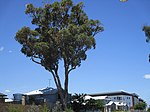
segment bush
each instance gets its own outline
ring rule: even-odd
[[[40,107],[40,112],[50,112],[50,111],[47,105],[45,103],[44,105]]]
[[[69,108],[65,111],[68,112],[75,112],[70,108]]]
[[[24,112],[40,112],[39,106],[35,105],[28,105],[30,106],[26,106],[26,109],[25,107]]]
[[[137,103],[134,107],[135,110],[145,110],[147,105],[145,102],[139,102],[141,103]]]
[[[17,104],[1,104],[0,102],[0,112],[63,112],[61,109],[61,105],[56,104],[58,105],[56,105],[52,108],[48,107],[46,104],[42,106],[32,105],[27,105],[25,106]],[[68,112],[75,112],[70,108],[69,108],[65,111]]]
[[[1,103],[0,104],[0,112],[8,112],[8,110],[5,104]]]
[[[8,108],[8,112],[24,112],[24,109],[25,107],[21,105],[10,104],[6,107]]]
[[[150,112],[150,108],[148,108],[147,112]]]

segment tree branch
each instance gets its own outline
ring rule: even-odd
[[[76,66],[73,67],[68,70],[68,75],[72,70],[76,69]]]
[[[32,56],[31,59],[31,60],[36,63],[42,65],[42,63],[41,63],[37,61],[36,62]]]

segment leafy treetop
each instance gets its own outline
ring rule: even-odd
[[[65,65],[66,63],[66,67],[70,68],[69,71],[70,71],[75,68],[81,64],[81,60],[85,60],[87,56],[86,53],[87,49],[95,48],[96,42],[95,44],[95,39],[93,38],[98,32],[103,31],[103,28],[98,20],[94,20],[90,19],[89,21],[87,14],[81,9],[83,8],[83,4],[82,2],[74,6],[71,0],[63,0],[60,2],[55,2],[52,4],[47,4],[43,7],[35,8],[32,4],[28,4],[25,13],[29,15],[32,19],[32,24],[36,25],[37,27],[33,30],[32,30],[28,27],[24,27],[20,30],[18,31],[16,35],[16,39],[19,43],[23,45],[22,49],[21,50],[27,57],[31,57],[32,61],[33,61],[45,67],[46,69],[51,71],[58,68],[57,66],[60,60],[64,59]]]
[[[144,25],[143,30],[145,33],[146,38],[147,36],[146,42],[149,42],[150,38],[150,26],[145,26]]]

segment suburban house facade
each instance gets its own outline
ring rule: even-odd
[[[0,93],[0,103],[5,103],[6,98],[7,100],[7,95],[6,95],[2,93]]]
[[[88,94],[88,96],[89,96],[93,99],[99,99],[104,101],[105,105],[105,112],[110,112],[114,110],[124,110],[133,109],[136,104],[140,102],[144,102],[145,101],[140,98],[139,97],[137,94],[133,93],[131,93],[123,91],[118,91],[116,92],[112,92],[102,93],[92,94]]]

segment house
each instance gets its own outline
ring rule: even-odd
[[[111,112],[116,110],[120,110],[127,111],[128,109],[128,108],[127,104],[122,102],[123,103],[110,101],[109,103],[105,105],[104,111],[107,112]]]
[[[49,88],[44,88],[42,89],[36,90],[23,94],[25,95],[28,102],[28,103],[32,104],[30,103],[35,103],[37,105],[45,103],[51,104],[55,104],[57,100],[58,102],[59,98],[60,100],[57,89]]]
[[[90,94],[87,95],[94,97],[103,96],[107,96],[107,99],[110,99],[110,101],[117,102],[122,102],[127,104],[128,106],[128,107],[132,108],[133,107],[138,103],[140,102],[144,102],[145,101],[140,98],[139,97],[137,94],[133,93],[131,93],[123,91],[118,91],[116,92],[108,92],[104,93]]]
[[[0,103],[5,103],[5,99],[7,99],[7,95],[6,95],[2,93],[0,93]]]
[[[116,104],[112,101],[109,102],[109,103],[105,105],[105,107],[104,111],[107,112],[111,112],[116,110]]]
[[[102,93],[92,94],[88,94],[88,96],[89,96],[93,99],[101,99],[103,96],[103,100],[105,104],[105,108],[106,112],[109,112],[115,110],[113,109],[118,110],[125,110],[132,109],[136,104],[140,102],[144,102],[145,101],[140,98],[139,97],[137,94],[133,93],[131,93],[123,91],[118,91],[116,92],[110,92]]]
[[[42,104],[46,103],[50,105],[52,105],[56,103],[58,101],[60,101],[60,97],[58,93],[58,90],[50,87],[48,87],[46,88],[40,89],[29,92],[23,94],[19,94],[19,93],[13,95],[14,97],[14,102],[17,103],[22,103],[23,105],[28,104],[42,105]],[[71,96],[70,94],[69,96]]]
[[[19,93],[15,93],[14,95],[13,93],[13,100],[14,104],[21,104],[22,102],[22,98],[24,94]]]
[[[85,100],[93,99],[96,100],[101,100],[105,103],[103,104],[106,104],[110,101],[112,100],[107,96],[92,96],[86,95],[85,98]]]

